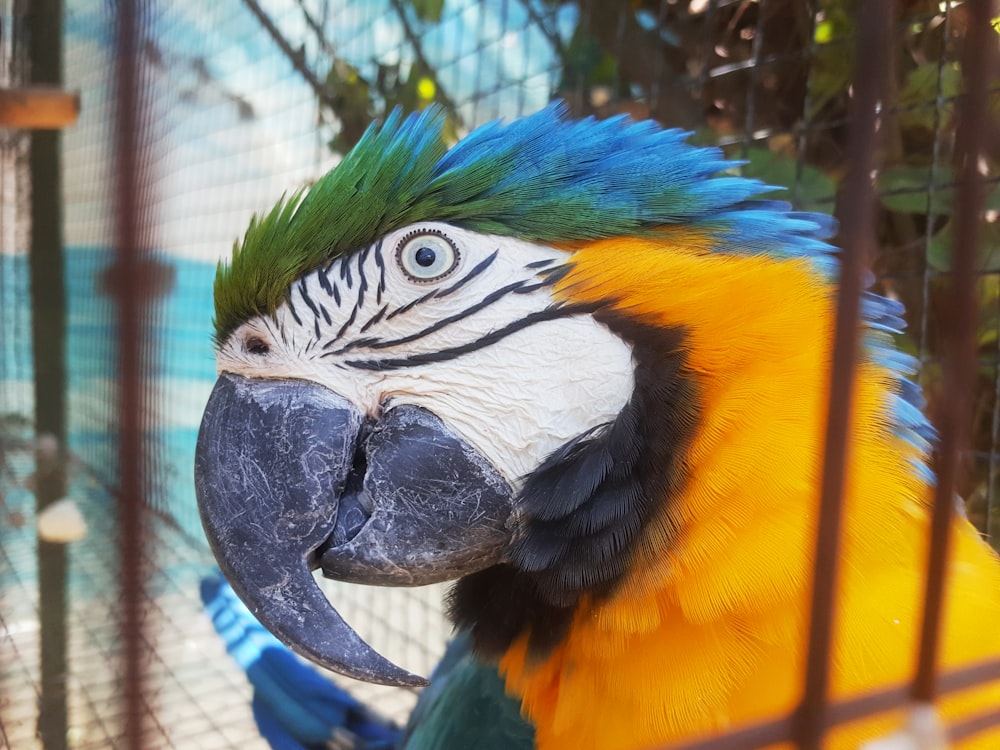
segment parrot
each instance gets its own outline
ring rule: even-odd
[[[458,661],[476,674],[467,684],[453,674],[423,715],[457,723],[478,695],[504,690],[530,728],[504,747],[636,750],[695,740],[794,712],[802,697],[838,272],[835,219],[773,199],[774,186],[744,176],[719,147],[691,144],[690,133],[624,117],[576,119],[558,101],[528,116],[486,123],[450,145],[437,107],[376,122],[332,170],[253,219],[215,275],[214,336],[218,377],[204,409],[195,455],[195,487],[204,530],[222,571],[249,610],[290,649],[321,666],[358,680],[416,687],[426,680],[387,660],[354,632],[319,588],[313,573],[349,583],[403,587],[453,580],[446,611],[469,654]],[[925,415],[914,359],[896,346],[905,311],[900,303],[868,289],[860,302],[863,321],[854,388],[829,691],[835,701],[911,681],[919,639],[934,476],[928,465],[936,434]],[[958,668],[1000,655],[1000,560],[970,522],[958,516],[951,526],[939,667]],[[826,750],[854,750],[901,727],[906,712],[898,710],[830,729]],[[1000,679],[937,701],[943,721],[954,722],[1000,705]],[[996,750],[1000,732],[992,729],[955,744],[962,750]]]

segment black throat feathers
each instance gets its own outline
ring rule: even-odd
[[[566,636],[576,607],[583,596],[607,597],[626,576],[634,544],[662,506],[674,502],[684,486],[687,471],[683,460],[699,422],[700,409],[696,379],[686,368],[685,332],[680,327],[662,328],[642,324],[613,311],[599,311],[594,318],[631,345],[636,369],[633,395],[613,421],[581,435],[559,448],[527,479],[517,501],[525,522],[508,561],[459,580],[450,594],[449,613],[458,628],[471,630],[475,649],[482,658],[496,659],[524,632],[529,632],[529,651],[534,658],[543,658]]]

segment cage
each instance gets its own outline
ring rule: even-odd
[[[264,748],[251,713],[251,687],[213,628],[199,598],[199,581],[215,569],[197,514],[191,476],[197,428],[214,379],[212,284],[216,269],[253,216],[334,166],[370,123],[393,110],[441,106],[455,140],[486,121],[529,113],[560,97],[576,116],[653,118],[743,161],[742,173],[788,189],[774,196],[852,221],[852,194],[846,187],[858,110],[857,67],[873,63],[885,68],[885,89],[878,96],[871,224],[879,247],[871,260],[878,290],[906,304],[909,327],[896,343],[922,361],[920,380],[933,415],[954,407],[942,364],[954,335],[949,288],[965,226],[977,226],[974,297],[979,308],[965,449],[956,487],[973,522],[994,544],[1000,527],[1000,259],[1000,175],[994,137],[979,134],[982,213],[963,207],[957,161],[963,92],[983,87],[986,115],[997,111],[997,71],[985,65],[979,81],[967,55],[996,47],[997,36],[981,33],[984,2],[906,0],[886,5],[884,36],[866,37],[877,22],[850,0],[236,0],[97,4],[81,0],[0,0],[0,125],[0,202],[0,744],[14,748]],[[430,673],[451,634],[441,608],[443,588],[376,589],[325,582],[346,618],[388,657],[422,674]],[[416,700],[415,691],[350,683],[352,692],[385,716],[402,724]],[[54,120],[20,123],[12,113],[39,108],[46,96]],[[882,40],[885,55],[872,57],[859,39]],[[741,736],[720,747],[756,746],[753,733]]]

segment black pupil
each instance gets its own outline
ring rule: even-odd
[[[429,267],[434,264],[436,257],[436,251],[429,247],[424,246],[419,248],[416,252],[414,257],[417,264],[425,268]]]

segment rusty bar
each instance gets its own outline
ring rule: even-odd
[[[934,699],[949,540],[961,461],[960,451],[966,445],[976,356],[975,345],[977,318],[975,294],[975,274],[977,239],[983,204],[983,193],[978,162],[989,119],[986,103],[988,49],[991,45],[990,0],[972,0],[964,5],[969,18],[962,67],[966,95],[958,103],[959,123],[956,138],[957,169],[956,208],[950,301],[944,313],[952,335],[948,341],[943,364],[944,396],[935,415],[941,436],[935,467],[937,481],[931,522],[930,543],[918,664],[912,691],[913,700],[928,702]]]
[[[978,685],[1000,680],[1000,657],[978,663],[959,669],[949,671],[938,677],[938,694],[943,696]]]
[[[67,322],[63,244],[62,164],[61,137],[57,130],[31,132],[29,158],[31,194],[30,249],[29,255],[33,368],[36,478],[35,494],[37,511],[66,496],[66,395],[67,387],[65,347]],[[41,539],[37,541],[41,688],[38,706],[38,732],[45,750],[64,750],[67,746],[67,558],[65,545]],[[26,18],[29,42],[30,84],[58,87],[63,84],[63,0],[34,0],[28,5]]]
[[[911,691],[909,686],[901,685],[883,689],[836,703],[830,709],[828,726],[840,725],[880,713],[900,708],[911,702]],[[1000,658],[950,671],[938,677],[938,693],[943,696],[993,681],[1000,680]]]
[[[791,739],[794,725],[788,716],[742,727],[727,733],[686,743],[663,746],[659,750],[732,750],[737,746],[741,750],[751,750]],[[893,686],[832,703],[826,713],[826,729],[901,708],[911,703],[911,687],[905,684]],[[1000,658],[974,664],[939,675],[938,686],[938,696],[944,696],[986,683],[1000,680]],[[971,726],[986,720],[981,716],[955,724],[952,733],[963,731],[972,733]],[[992,724],[974,730],[979,732]],[[966,722],[970,725],[970,729],[965,728]]]
[[[116,182],[116,237],[115,260],[110,276],[110,289],[117,302],[118,384],[118,455],[120,482],[118,501],[119,539],[121,677],[120,696],[124,717],[124,747],[134,750],[142,748],[146,701],[143,650],[144,637],[143,602],[146,560],[143,555],[146,534],[144,513],[146,457],[143,450],[145,346],[148,312],[143,258],[144,226],[140,219],[147,187],[142,154],[144,130],[143,125],[141,63],[138,46],[145,37],[142,0],[118,0],[116,16],[115,59],[116,84],[114,149]]]
[[[53,86],[32,86],[17,88],[0,88],[0,127],[27,129],[61,129],[76,122],[80,108],[80,98],[79,93],[66,92]]]
[[[874,208],[871,172],[874,161],[878,107],[884,88],[890,45],[890,24],[894,2],[860,3],[849,166],[843,187],[842,255],[832,356],[833,360],[825,439],[807,658],[803,697],[797,716],[796,739],[801,750],[819,750],[826,724],[827,698],[834,619],[844,480],[848,462],[848,437],[850,432],[856,362],[860,332],[860,303],[867,263],[874,247]]]
[[[787,716],[774,720],[740,727],[720,735],[705,738],[684,744],[663,746],[657,750],[736,750],[754,750],[789,740],[793,735],[795,728],[793,717]]]
[[[971,717],[949,727],[948,734],[950,741],[954,743],[963,741],[981,732],[1000,726],[1000,709],[995,708]]]

